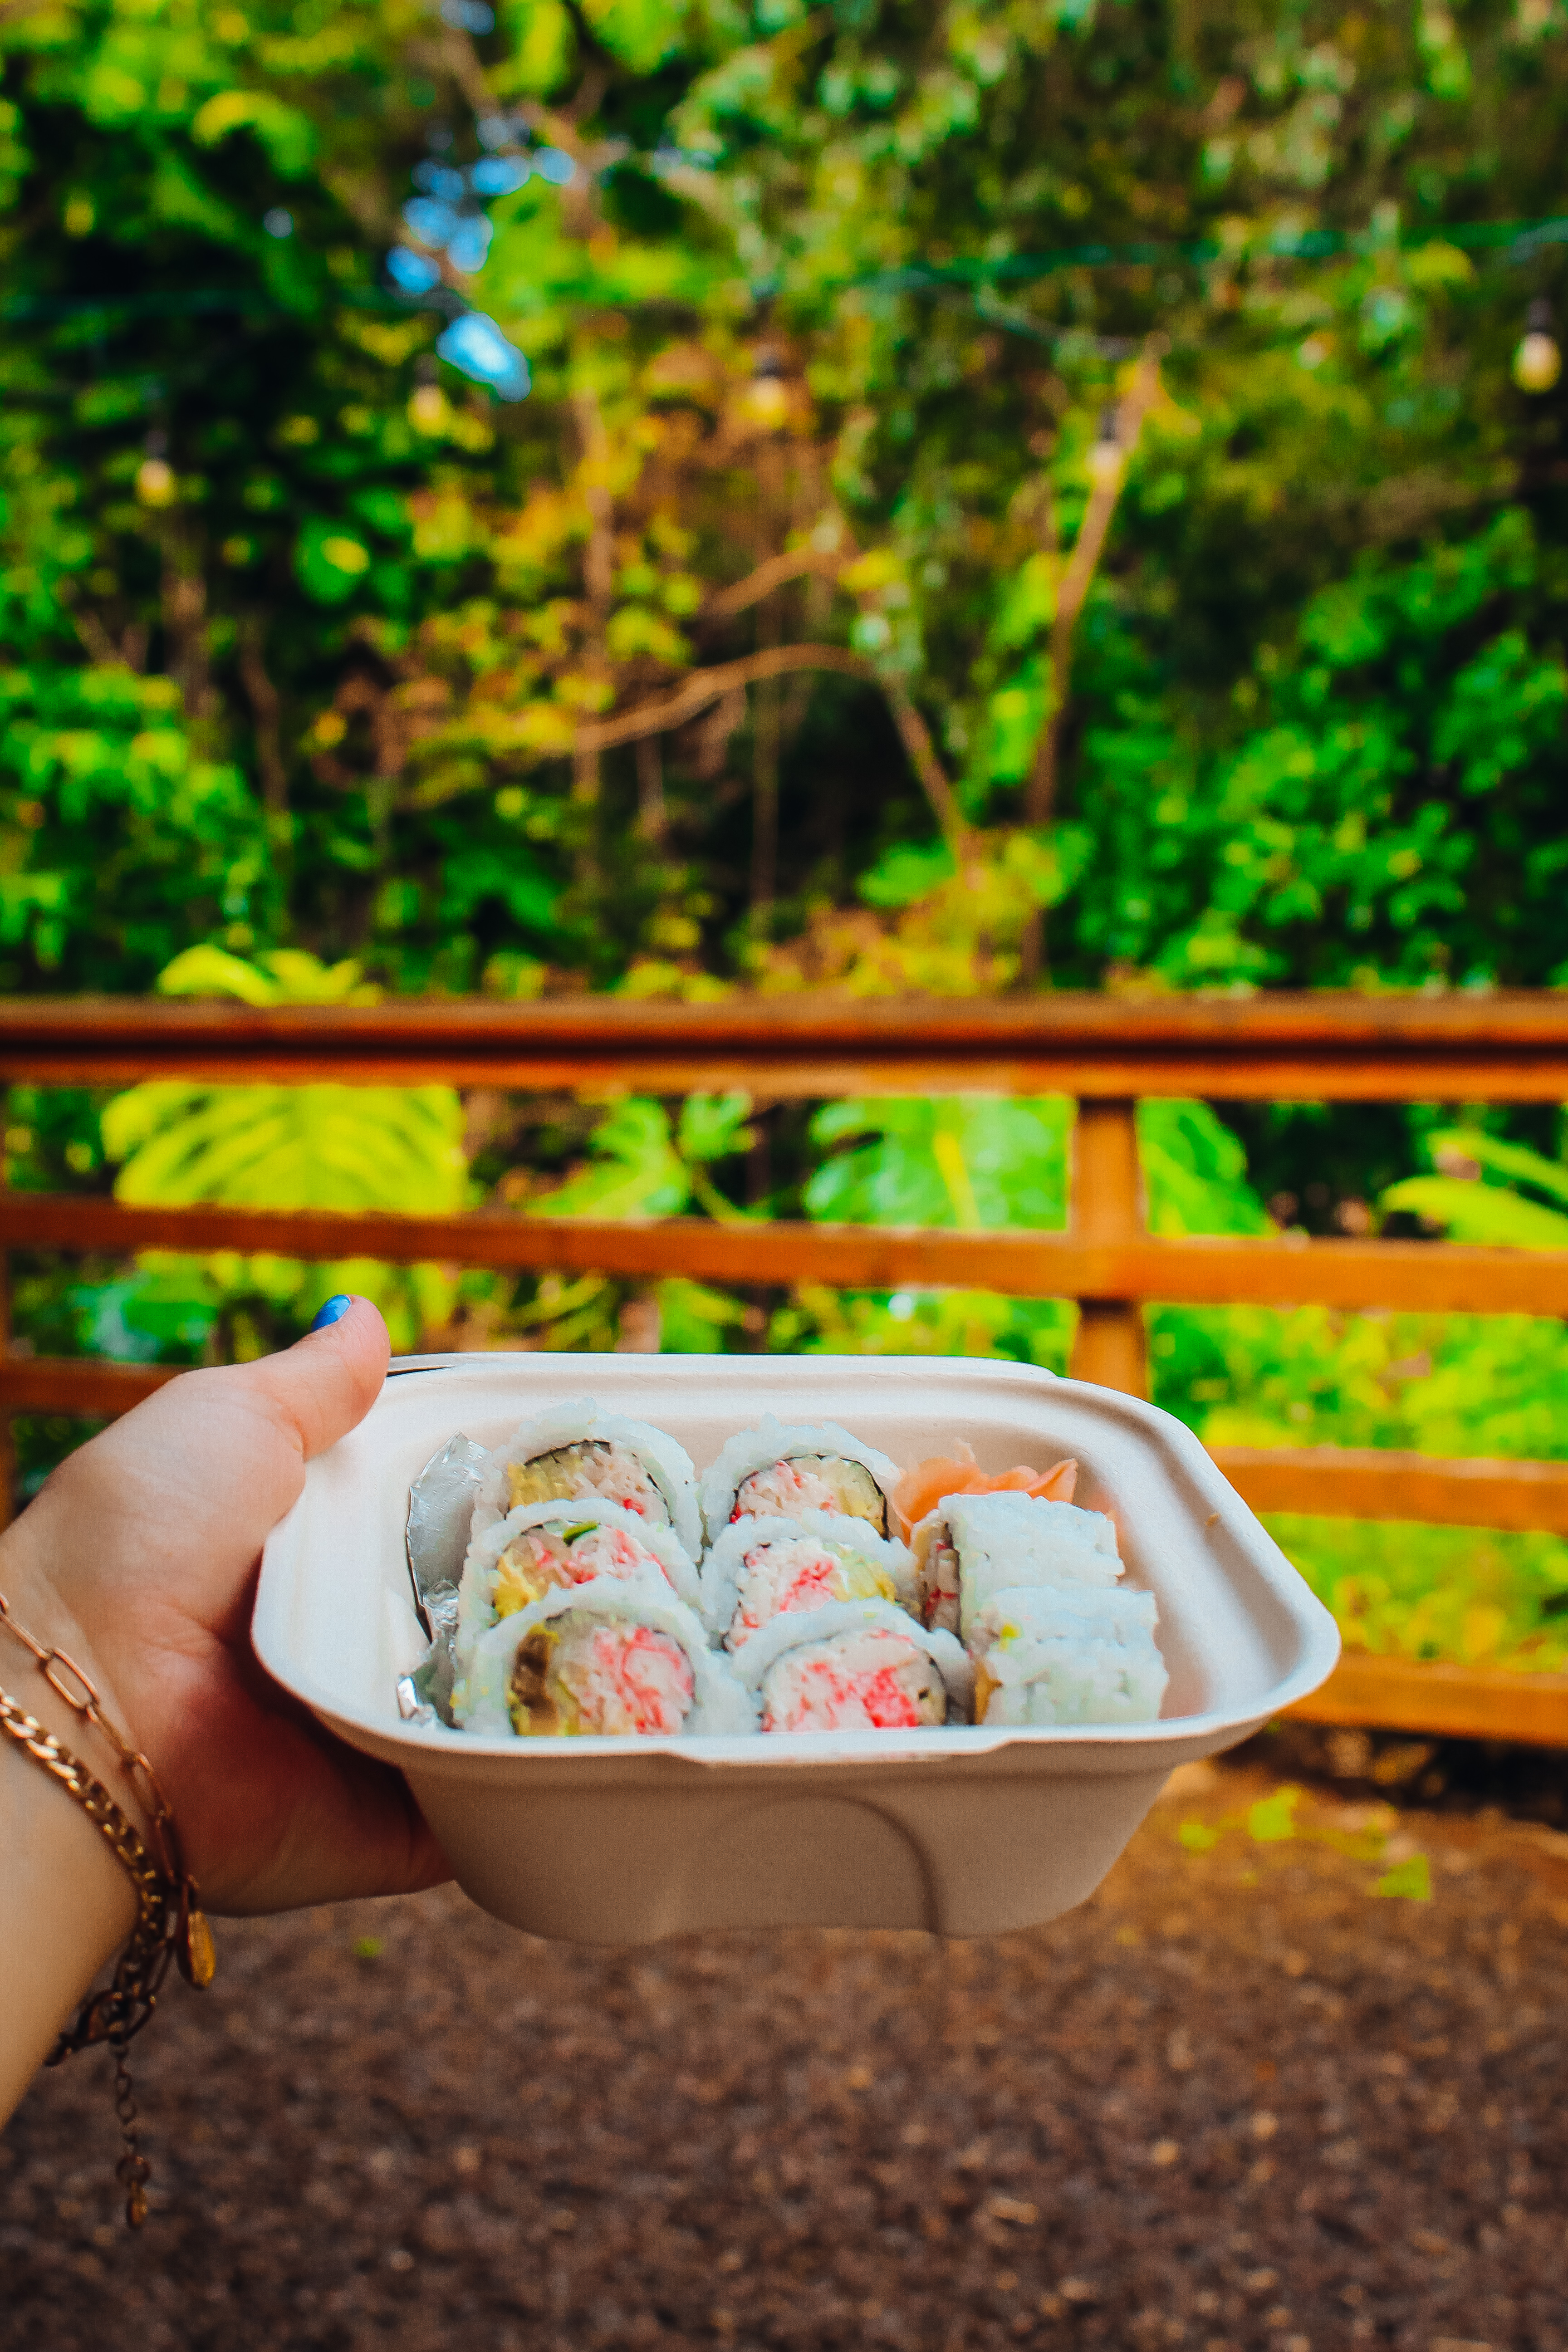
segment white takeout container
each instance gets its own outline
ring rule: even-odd
[[[263,1665],[350,1745],[402,1769],[466,1893],[494,1916],[541,1936],[618,1945],[715,1927],[826,1924],[987,1935],[1047,1920],[1087,1897],[1116,1860],[1175,1765],[1231,1747],[1328,1676],[1340,1649],[1333,1621],[1184,1425],[1151,1405],[1110,1391],[991,1359],[524,1354],[402,1359],[365,1421],[308,1466],[302,1496],[266,1545],[252,1630]],[[729,1434],[771,1410],[785,1422],[837,1421],[906,1465],[967,1440],[985,1470],[1079,1459],[1078,1502],[1111,1514],[1131,1583],[1154,1591],[1170,1682],[1162,1719],[1152,1725],[1026,1729],[986,1727],[710,1738],[483,1739],[400,1720],[395,1685],[423,1650],[403,1540],[410,1481],[453,1433],[494,1446],[528,1413],[586,1396],[668,1430],[704,1469]]]

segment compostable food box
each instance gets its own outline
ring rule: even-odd
[[[724,1927],[827,1924],[989,1935],[1047,1920],[1087,1897],[1123,1849],[1173,1766],[1231,1747],[1328,1676],[1339,1652],[1334,1622],[1185,1426],[1146,1402],[1014,1363],[975,1359],[527,1354],[402,1359],[363,1423],[309,1465],[302,1496],[267,1542],[253,1626],[266,1668],[346,1742],[402,1769],[466,1892],[500,1918],[539,1935],[613,1945]],[[530,1413],[590,1395],[605,1409],[651,1422],[679,1440],[702,1472],[729,1434],[773,1411],[785,1423],[836,1421],[906,1465],[968,1441],[984,1470],[1079,1459],[1078,1502],[1112,1517],[1130,1583],[1153,1591],[1169,1682],[1161,1719],[1149,1725],[1031,1728],[989,1727],[713,1738],[480,1738],[400,1719],[395,1685],[423,1648],[404,1543],[410,1481],[455,1432],[491,1447]]]

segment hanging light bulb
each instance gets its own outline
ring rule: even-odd
[[[786,421],[789,406],[789,396],[781,354],[770,346],[763,345],[753,356],[752,377],[744,395],[745,408],[753,421],[767,431],[776,430]]]
[[[1101,413],[1097,439],[1088,453],[1087,468],[1091,484],[1098,488],[1110,488],[1119,481],[1124,463],[1124,453],[1118,436],[1116,411],[1107,406]]]
[[[1552,331],[1552,315],[1549,303],[1538,299],[1531,304],[1527,320],[1527,331],[1513,354],[1512,373],[1516,384],[1524,392],[1537,395],[1551,391],[1562,373],[1562,353]]]

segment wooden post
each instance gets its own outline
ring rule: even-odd
[[[1142,1184],[1137,1150],[1134,1101],[1121,1098],[1079,1101],[1075,1127],[1069,1213],[1075,1233],[1084,1241],[1121,1243],[1143,1233]],[[1149,1394],[1148,1349],[1142,1310],[1133,1300],[1085,1297],[1079,1302],[1079,1319],[1069,1367],[1071,1377],[1141,1396]]]

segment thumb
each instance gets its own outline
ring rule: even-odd
[[[390,1354],[388,1333],[378,1309],[367,1299],[355,1296],[333,1321],[310,1333],[291,1347],[247,1365],[242,1375],[266,1402],[281,1427],[297,1438],[303,1459],[310,1460],[359,1423],[376,1399],[385,1378]]]

